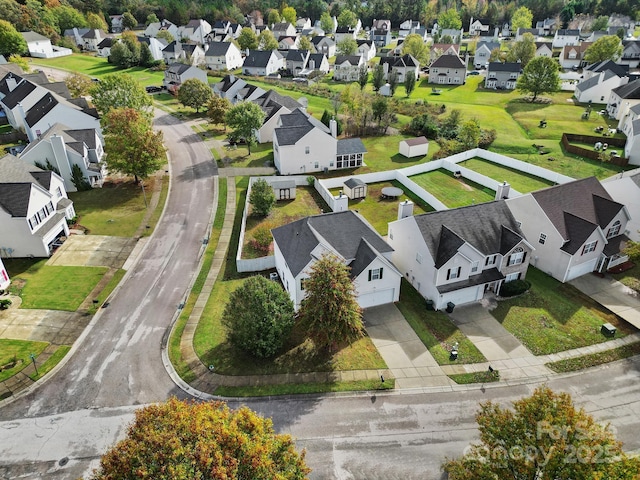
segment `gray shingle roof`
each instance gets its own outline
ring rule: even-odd
[[[504,279],[506,277],[496,268],[485,270],[483,270],[480,274],[471,276],[465,280],[436,287],[438,292],[442,294],[470,287],[476,285],[480,285]]]
[[[167,72],[172,74],[179,75],[183,74],[183,73],[192,68],[196,68],[189,65],[180,63],[173,63],[168,67]]]
[[[24,217],[27,215],[32,185],[37,183],[47,190],[48,190],[53,172],[41,170],[41,169],[12,155],[6,155],[0,159],[0,207],[14,217]]]
[[[508,62],[504,63],[500,62],[490,62],[487,71],[489,72],[493,71],[500,72],[507,72],[516,73],[521,72],[523,66],[519,63],[513,62]]]
[[[356,66],[360,64],[362,60],[362,57],[358,55],[338,55],[335,61],[335,65],[341,65],[344,63],[348,63],[352,65]]]
[[[355,177],[350,178],[344,182],[344,185],[350,188],[353,188],[359,186],[366,185],[365,182],[360,179]]]
[[[640,99],[640,79],[612,89],[612,92],[614,92],[623,99]]]
[[[442,68],[465,68],[464,62],[456,55],[444,54],[446,55],[442,55],[432,63],[431,67]]]
[[[20,33],[25,40],[26,42],[43,41],[51,41],[46,37],[38,33],[31,31],[27,31],[25,32],[20,32]]]
[[[370,256],[372,251],[383,253],[394,251],[371,226],[359,215],[352,211],[348,210],[341,212],[337,212],[308,217],[272,230],[273,237],[284,257],[290,270],[294,276],[298,275],[312,259],[311,253],[320,243],[327,244],[340,254],[346,260],[348,265],[357,267],[361,269],[366,268],[366,259]],[[363,245],[363,238],[368,244]]]
[[[578,180],[537,191],[531,194],[564,239],[568,242],[562,249],[570,253],[575,253],[585,240],[599,224],[600,228],[605,228],[624,206],[614,201],[594,176],[584,179]]]
[[[629,70],[629,65],[619,65],[609,59],[604,61],[595,63],[584,68],[587,70],[595,72],[610,71],[620,77],[628,76]]]
[[[54,107],[58,105],[58,101],[55,99],[51,93],[47,93],[28,111],[25,118],[26,122],[30,127],[34,125],[50,112]]]
[[[206,52],[206,57],[217,57],[226,55],[231,45],[231,42],[214,42],[209,45],[209,47]]]
[[[600,80],[599,76],[594,76],[585,81],[583,81],[577,84],[575,89],[580,92],[584,92],[591,88],[592,88],[598,85]]]
[[[36,85],[31,82],[24,80],[22,80],[17,86],[2,99],[2,103],[8,107],[6,108],[13,109],[30,94],[36,89]]]
[[[501,200],[454,209],[423,214],[413,217],[435,262],[435,267],[439,268],[455,254],[460,246],[466,242],[485,255],[504,253],[508,252],[524,238],[515,219],[504,201]]]
[[[274,51],[266,51],[250,50],[248,54],[245,59],[243,67],[249,67],[262,68],[266,67]]]
[[[339,139],[337,142],[337,155],[353,154],[360,153],[366,153],[367,150],[360,138],[350,138],[348,139]]]

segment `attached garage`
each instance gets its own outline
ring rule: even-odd
[[[593,272],[596,268],[598,257],[590,261],[570,267],[567,273],[565,281],[566,282],[586,274]]]
[[[478,285],[466,289],[456,290],[446,293],[436,302],[436,309],[445,309],[449,301],[456,306],[474,302],[481,299],[484,293],[484,285]]]
[[[364,294],[358,296],[358,303],[361,308],[367,308],[371,307],[385,304],[392,303],[396,300],[395,295],[395,288],[390,288],[385,290],[381,290]]]

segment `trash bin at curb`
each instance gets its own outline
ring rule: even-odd
[[[452,313],[455,307],[455,304],[451,302],[449,302],[447,303],[446,312],[448,313]]]

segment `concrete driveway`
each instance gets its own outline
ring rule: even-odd
[[[411,388],[435,386],[445,386],[455,384],[446,375],[440,367],[398,309],[393,303],[364,310],[364,319],[367,332],[391,371],[396,380],[396,388]]]
[[[133,250],[137,242],[136,238],[103,236],[95,235],[71,235],[56,251],[47,262],[47,265],[58,266],[103,266],[113,268],[121,268]]]
[[[449,315],[454,324],[467,336],[487,359],[492,367],[500,371],[502,379],[542,376],[552,373],[544,365],[546,359],[542,357],[537,357],[530,353],[520,342],[517,338],[510,333],[490,314],[488,310],[479,303],[458,307]]]

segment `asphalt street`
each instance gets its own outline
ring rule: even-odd
[[[163,130],[170,155],[173,182],[165,214],[135,267],[128,274],[108,307],[100,312],[75,347],[69,360],[56,374],[37,389],[0,409],[0,479],[77,479],[95,467],[102,452],[123,436],[136,408],[144,404],[167,399],[170,395],[187,396],[173,384],[161,361],[161,342],[197,268],[198,256],[211,218],[216,169],[208,150],[193,131],[173,117],[158,112],[155,124]],[[469,392],[428,393],[405,391],[395,393],[257,398],[242,402],[262,414],[273,418],[276,430],[293,434],[299,447],[306,448],[313,479],[440,479],[440,465],[446,456],[458,456],[477,435],[474,415],[481,400],[507,402],[531,393],[534,384],[480,388]],[[550,388],[572,392],[577,403],[601,421],[611,422],[627,450],[640,450],[640,359],[635,358],[579,374],[553,379]]]

